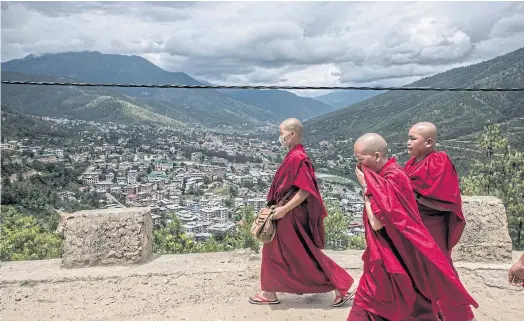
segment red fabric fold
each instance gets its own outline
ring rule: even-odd
[[[321,197],[313,167],[302,145],[300,144],[288,152],[281,165],[275,174],[267,196],[267,201],[277,203],[284,197],[288,191],[294,187],[307,191],[310,195],[305,202],[305,206],[309,215],[309,225],[313,239],[315,245],[321,249],[325,247],[325,236],[323,220],[328,215],[322,197]]]
[[[466,225],[465,219],[462,210],[462,201],[460,191],[458,175],[453,164],[445,152],[433,152],[417,163],[415,156],[405,164],[405,172],[410,178],[414,192],[422,196],[425,202],[429,202],[434,207],[441,210],[434,209],[418,202],[418,207],[422,221],[452,266],[451,251],[459,241]],[[449,303],[443,300],[439,305],[445,317],[449,319],[460,321],[470,320],[474,318],[473,312],[469,306],[461,307],[453,309],[449,307]],[[454,268],[455,275],[459,275]]]
[[[306,200],[277,221],[276,235],[272,242],[264,244],[262,251],[261,282],[262,291],[293,293],[299,294],[310,293],[323,293],[337,289],[343,295],[347,294],[354,281],[349,274],[321,251],[325,244],[325,238],[323,220],[327,215],[317,184],[313,168],[302,146],[299,145],[288,153],[275,175],[267,197],[268,202],[277,203],[292,189],[302,189],[310,193]]]
[[[413,190],[444,211],[448,211],[453,214],[443,224],[447,224],[447,250],[450,251],[460,240],[466,224],[464,216],[462,212],[462,200],[460,192],[459,181],[458,175],[454,166],[446,153],[444,151],[431,153],[421,161],[417,162],[414,156],[405,165],[404,170],[409,177],[413,186]],[[426,208],[421,210],[422,215],[427,214],[428,220],[435,219],[430,217],[436,211]],[[434,225],[439,225],[436,221]],[[445,230],[440,231],[442,234]]]
[[[378,175],[362,166],[367,186],[367,192],[370,196],[374,214],[385,227],[379,231],[373,231],[364,210],[364,223],[366,231],[367,248],[363,256],[364,264],[364,274],[360,282],[355,299],[355,304],[359,307],[393,321],[404,319],[412,313],[417,295],[415,288],[426,298],[434,302],[444,299],[454,307],[471,305],[478,306],[477,302],[472,298],[457,278],[449,262],[424,226],[417,209],[417,204],[407,176],[392,157]]]

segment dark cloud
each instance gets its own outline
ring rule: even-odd
[[[500,2],[441,2],[437,3],[417,2],[390,3],[354,2],[303,2],[299,3],[247,2],[2,2],[2,61],[23,57],[29,54],[53,53],[67,51],[96,50],[102,52],[140,55],[167,70],[184,72],[213,83],[273,83],[307,85],[369,84],[388,85],[401,85],[447,69],[492,58],[521,47],[524,42],[524,7],[522,3]]]

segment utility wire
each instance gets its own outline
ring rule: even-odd
[[[297,90],[356,90],[379,91],[437,91],[444,92],[448,91],[453,92],[524,92],[524,88],[455,88],[457,87],[447,88],[417,87],[372,87],[366,86],[362,87],[356,86],[304,86],[254,85],[190,85],[168,84],[113,84],[91,83],[59,82],[44,82],[20,81],[2,80],[2,84],[23,85],[56,86],[102,87],[142,88],[162,88],[185,89],[255,89],[259,90],[272,89]]]

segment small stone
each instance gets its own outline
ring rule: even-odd
[[[15,297],[15,301],[21,301],[22,298],[21,297],[18,293]]]

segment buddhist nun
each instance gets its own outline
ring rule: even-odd
[[[433,304],[442,299],[449,299],[453,308],[457,307],[477,304],[460,282],[447,259],[422,223],[409,178],[397,163],[395,158],[388,158],[387,142],[379,135],[372,133],[361,137],[354,143],[354,154],[357,160],[356,174],[363,191],[365,204],[363,218],[367,246],[362,257],[364,262],[363,273],[356,291],[354,302],[348,318],[349,321],[438,321],[438,316]]]
[[[276,172],[267,196],[268,204],[278,204],[290,190],[294,191],[289,200],[282,206],[276,207],[273,217],[276,221],[276,237],[269,243],[265,243],[262,250],[261,274],[260,279],[262,292],[249,298],[249,302],[253,304],[278,304],[277,292],[296,294],[319,293],[334,291],[335,295],[331,305],[335,307],[341,306],[353,297],[350,290],[354,280],[345,270],[324,254],[322,250],[325,245],[325,236],[323,220],[328,215],[321,196],[313,167],[301,142],[304,132],[303,125],[298,119],[290,118],[281,123],[279,140],[282,147],[287,150],[287,154]]]
[[[462,209],[462,202],[459,185],[459,179],[453,163],[444,151],[436,151],[437,135],[437,129],[434,124],[427,122],[416,123],[409,131],[407,145],[408,153],[411,157],[403,168],[409,177],[416,197],[418,209],[424,224],[438,245],[453,267],[451,259],[451,251],[460,239],[466,224]],[[445,302],[441,302],[438,308],[446,320],[466,321],[475,320],[471,307],[465,306],[454,309],[449,308]]]

